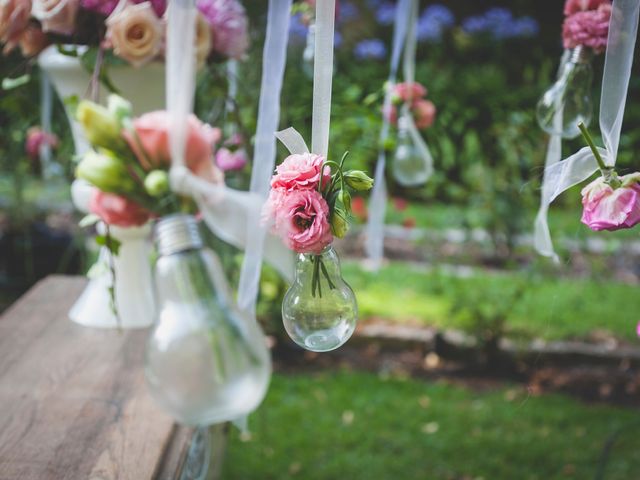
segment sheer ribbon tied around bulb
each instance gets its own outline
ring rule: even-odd
[[[610,21],[603,79],[599,122],[605,148],[598,149],[607,167],[614,167],[616,163],[627,95],[639,22],[640,4],[637,0],[613,0],[611,21]],[[534,243],[536,250],[541,254],[558,260],[552,245],[546,220],[546,213],[551,202],[566,190],[586,180],[598,171],[597,161],[589,147],[585,147],[564,160],[557,162],[549,159],[561,157],[560,136],[553,136],[548,155],[548,163],[545,169],[542,190],[541,209],[536,220]]]

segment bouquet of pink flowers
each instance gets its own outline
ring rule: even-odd
[[[563,24],[563,44],[566,49],[571,49],[581,46],[588,47],[592,49],[594,53],[601,53],[606,49],[608,36],[609,25],[612,9],[611,0],[567,0],[564,8],[565,20]]]
[[[110,95],[107,107],[88,101],[79,102],[76,117],[83,127],[87,138],[95,150],[86,153],[76,168],[76,176],[94,186],[90,203],[90,210],[96,220],[100,219],[109,225],[124,227],[142,225],[152,218],[180,211],[195,212],[195,205],[191,199],[178,196],[169,189],[168,169],[171,163],[169,140],[171,121],[167,112],[159,111],[148,113],[136,118],[132,117],[130,103],[118,96]],[[214,146],[220,139],[220,130],[203,123],[192,115],[188,121],[187,146],[185,154],[185,164],[195,174],[209,182],[223,182],[223,175],[214,163]]]
[[[435,120],[437,110],[433,102],[424,98],[427,94],[427,89],[421,84],[417,82],[413,83],[404,82],[396,84],[392,88],[392,104],[388,110],[384,112],[386,119],[393,125],[397,125],[398,121],[398,115],[397,106],[406,105],[413,117],[417,128],[423,130],[432,126]]]
[[[25,58],[35,56],[50,44],[63,44],[85,45],[98,47],[135,66],[139,66],[151,61],[161,59],[164,51],[167,4],[166,0],[0,0],[0,44],[4,44],[3,50],[5,54],[19,46]],[[249,43],[246,12],[238,0],[197,0],[198,11],[196,37],[196,49],[199,65],[208,60],[243,57]]]
[[[343,238],[348,231],[351,212],[351,195],[349,191],[366,191],[372,188],[374,182],[365,172],[357,170],[343,171],[346,152],[339,163],[325,159],[323,156],[310,153],[290,155],[276,168],[276,172],[271,181],[271,191],[263,212],[265,221],[272,222],[274,233],[280,236],[285,244],[297,253],[314,254],[316,263],[312,283],[312,295],[315,296],[319,281],[320,272],[326,272],[322,264],[321,254],[325,248],[331,244],[334,237]],[[327,278],[330,288],[332,282]]]

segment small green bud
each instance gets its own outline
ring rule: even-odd
[[[351,210],[351,197],[347,190],[340,190],[337,197],[338,199],[344,207],[344,208],[346,212],[350,212]]]
[[[348,186],[357,191],[365,191],[370,190],[373,186],[374,181],[367,174],[362,171],[356,170],[345,172],[344,179]]]
[[[76,177],[85,180],[104,192],[121,194],[133,191],[135,188],[135,183],[128,171],[124,162],[106,152],[98,153],[94,151],[89,151],[84,156],[82,160],[76,168]]]
[[[115,94],[110,94],[107,100],[107,108],[109,112],[113,115],[121,122],[123,122],[123,120],[131,118],[133,114],[132,106],[131,102],[120,96]]]
[[[387,137],[384,141],[382,145],[383,149],[387,152],[390,152],[396,149],[396,144],[397,143],[395,139],[391,137]]]
[[[152,170],[146,177],[144,181],[144,186],[146,191],[150,196],[155,197],[159,197],[168,192],[169,190],[169,178],[167,172],[162,170]]]
[[[333,214],[331,218],[331,227],[333,235],[339,238],[343,238],[346,234],[348,230],[349,226],[347,221],[345,212],[339,208],[335,208]]]
[[[82,126],[86,136],[90,143],[94,146],[108,148],[114,150],[121,146],[124,146],[124,140],[121,135],[121,124],[117,117],[106,108],[93,102],[83,100],[78,105],[76,113],[77,119]]]

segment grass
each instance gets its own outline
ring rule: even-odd
[[[223,475],[226,480],[306,479],[310,480],[463,479],[477,480],[594,479],[604,443],[612,435],[620,433],[606,465],[606,480],[626,480],[640,477],[640,458],[636,433],[640,418],[638,412],[607,406],[589,406],[564,396],[552,395],[529,397],[523,387],[509,385],[484,394],[444,383],[429,383],[408,379],[381,378],[373,374],[343,372],[312,375],[275,375],[265,403],[251,419],[252,439],[243,441],[236,431],[232,432]]]
[[[551,339],[583,338],[596,329],[608,331],[620,338],[637,341],[636,326],[640,318],[640,297],[637,286],[608,281],[598,282],[591,280],[536,277],[531,278],[524,272],[507,272],[495,275],[480,271],[467,278],[462,278],[440,271],[427,271],[402,262],[393,262],[376,273],[366,271],[354,262],[344,262],[343,275],[356,292],[362,318],[381,317],[389,321],[402,323],[415,322],[441,328],[470,328],[468,320],[451,312],[462,304],[476,309],[481,302],[489,310],[492,305],[511,301],[508,293],[517,285],[523,286],[524,292],[520,298],[514,301],[507,319],[507,330],[528,337]]]

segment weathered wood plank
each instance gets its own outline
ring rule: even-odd
[[[187,447],[190,430],[178,426],[152,402],[145,387],[142,367],[147,330],[122,331],[87,329],[67,319],[67,312],[86,284],[83,278],[53,276],[39,283],[0,318],[0,480],[94,479],[144,480],[153,478],[162,462],[164,471],[179,468],[183,449]],[[172,452],[169,460],[163,458],[168,448]]]

